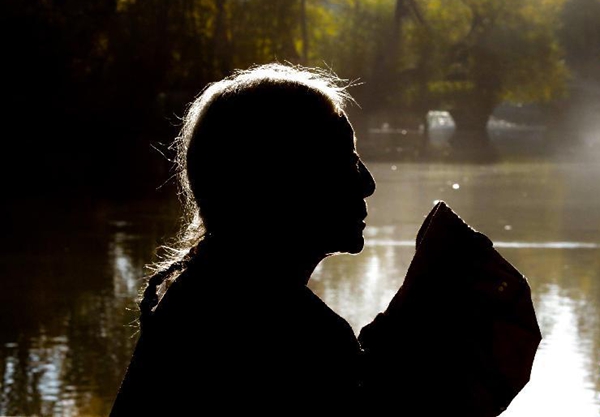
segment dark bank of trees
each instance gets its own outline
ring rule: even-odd
[[[49,155],[59,162],[64,154],[76,154],[81,169],[100,160],[131,163],[131,153],[147,152],[152,140],[166,141],[176,134],[178,119],[188,102],[209,82],[229,74],[232,69],[275,60],[330,67],[342,77],[366,83],[352,90],[362,108],[356,124],[366,126],[362,120],[405,117],[406,122],[422,120],[428,109],[450,110],[460,132],[479,132],[472,137],[481,139],[491,112],[500,102],[550,102],[564,95],[567,77],[566,56],[580,68],[591,68],[598,57],[598,0],[167,0],[5,0],[0,7],[0,15],[5,95],[6,144],[13,155],[25,147],[45,157],[36,159],[34,166],[45,166]]]

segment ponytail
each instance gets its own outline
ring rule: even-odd
[[[140,328],[142,332],[151,318],[154,311],[160,301],[159,288],[164,284],[169,285],[188,268],[190,264],[197,252],[197,246],[193,246],[191,250],[178,261],[172,262],[169,266],[158,271],[149,277],[146,287],[139,303],[140,315]]]

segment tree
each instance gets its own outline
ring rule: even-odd
[[[487,137],[486,127],[489,118],[497,105],[506,101],[517,103],[549,102],[564,93],[567,73],[557,35],[564,0],[353,0],[338,0],[336,14],[338,30],[333,37],[333,62],[347,74],[365,81],[367,86],[358,97],[366,112],[372,113],[388,108],[396,114],[414,114],[414,118],[422,119],[430,109],[446,109],[452,114],[456,125],[456,139],[484,142]]]
[[[419,5],[428,24],[427,36],[432,41],[426,46],[434,50],[430,54],[438,65],[439,71],[432,72],[427,84],[428,91],[439,105],[450,112],[456,124],[455,140],[481,142],[487,139],[486,127],[488,119],[497,105],[505,101],[517,103],[548,102],[564,93],[567,74],[556,32],[563,0],[550,0],[542,2],[534,0],[450,0],[442,2],[438,0],[420,0]],[[415,42],[414,47],[419,50],[422,46]],[[424,32],[416,27],[412,30]]]
[[[386,52],[381,50],[388,44],[389,32],[393,20],[394,4],[391,0],[330,0],[327,7],[314,10],[315,16],[318,12],[319,24],[310,31],[317,47],[313,48],[317,55],[312,63],[323,66],[323,61],[342,77],[357,85],[351,92],[362,110],[351,115],[354,126],[360,136],[366,136],[372,115],[379,109],[389,107],[389,102],[394,95],[389,93],[392,89],[377,80],[382,72],[378,66]],[[357,109],[349,108],[350,113]]]
[[[598,61],[600,58],[600,0],[567,0],[562,11],[562,23],[560,31],[561,39],[565,49],[568,64],[572,68],[579,74],[584,77],[600,80],[600,73],[598,70]]]

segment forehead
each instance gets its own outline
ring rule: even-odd
[[[353,152],[355,149],[355,134],[347,115],[343,112],[331,114],[325,122],[324,131],[325,136],[322,141],[324,146],[330,147],[332,151],[337,152],[343,151],[348,152]]]

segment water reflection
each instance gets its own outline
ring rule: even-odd
[[[144,263],[150,261],[156,244],[174,223],[165,219],[164,213],[157,217],[143,217],[149,213],[145,206],[152,207],[152,202],[146,201],[136,206],[102,202],[87,204],[76,201],[53,204],[28,201],[16,208],[22,212],[11,214],[32,227],[19,230],[3,248],[1,263],[5,285],[0,295],[0,371],[2,377],[2,397],[0,401],[0,415],[22,415],[99,416],[107,414],[135,341],[135,328],[130,325],[136,317],[135,302]],[[166,210],[165,202],[159,202],[154,209]],[[138,223],[130,222],[132,218],[143,219]]]
[[[387,305],[402,282],[404,274],[412,257],[412,251],[403,251],[399,253],[392,247],[386,247],[374,248],[366,247],[360,256],[343,255],[330,258],[325,261],[323,267],[316,271],[310,283],[310,287],[351,324],[356,331],[366,324]]]
[[[594,164],[540,162],[536,163],[502,163],[487,165],[382,163],[368,164],[378,182],[378,191],[369,200],[370,211],[364,252],[355,256],[346,255],[329,258],[316,270],[310,286],[351,323],[356,332],[385,307],[401,284],[414,252],[414,238],[420,224],[435,200],[445,199],[466,221],[492,238],[500,252],[529,278],[544,339],[535,362],[531,382],[503,415],[513,417],[577,415],[583,417],[600,414],[600,183],[589,178],[600,178],[600,168]],[[156,246],[176,231],[177,201],[80,201],[54,202],[23,202],[13,206],[7,240],[1,242],[0,268],[3,278],[3,290],[0,294],[0,415],[24,415],[99,416],[107,414],[135,343],[135,302],[146,262],[151,261]]]
[[[541,296],[536,304],[540,316],[543,320],[542,330],[545,338],[534,363],[531,380],[504,415],[511,417],[523,415],[576,416],[597,416],[600,408],[597,383],[598,365],[594,358],[594,353],[599,347],[592,342],[598,339],[598,335],[582,332],[578,324],[588,313],[592,313],[597,321],[599,311],[589,311],[583,317],[577,305],[585,304],[561,294],[563,289],[556,285],[548,285],[546,293]]]
[[[113,267],[112,273],[114,293],[115,297],[124,297],[134,298],[138,291],[140,284],[140,270],[139,259],[133,259],[127,245],[138,237],[129,234],[122,230],[115,232],[113,240],[109,243],[108,254],[109,258]],[[115,222],[115,225],[121,229],[129,224],[125,222]]]
[[[14,403],[22,402],[22,413],[47,415],[58,414],[74,415],[77,410],[75,406],[75,397],[80,388],[64,386],[63,376],[66,372],[65,365],[68,350],[67,346],[68,342],[65,337],[56,337],[48,338],[43,333],[40,337],[31,339],[25,343],[9,343],[5,345],[6,362],[3,377],[3,391],[2,408],[10,414],[14,407]]]

